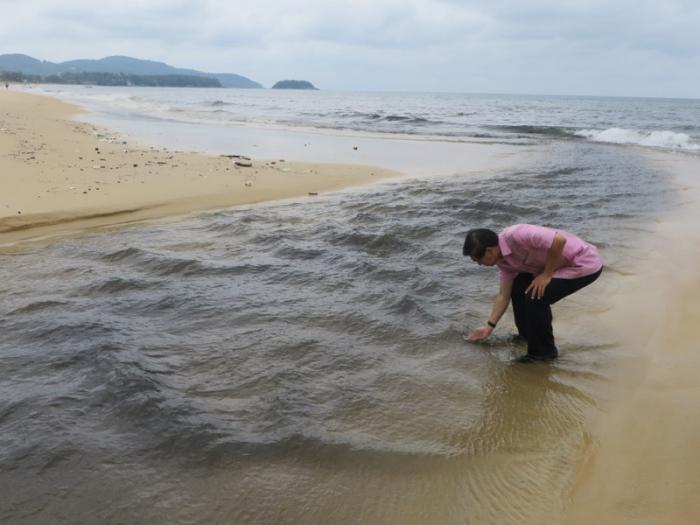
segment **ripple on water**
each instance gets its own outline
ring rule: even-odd
[[[0,517],[17,518],[18,500],[43,520],[43,501],[54,510],[51,490],[58,478],[71,485],[58,499],[70,522],[82,504],[99,509],[106,493],[114,504],[101,521],[190,521],[192,509],[221,509],[209,522],[248,512],[248,522],[278,522],[281,515],[308,522],[313,509],[327,508],[332,522],[352,522],[360,508],[365,522],[422,522],[416,516],[443,523],[484,523],[525,523],[539,505],[549,508],[568,481],[566,477],[585,437],[584,424],[608,378],[609,341],[561,339],[562,359],[557,363],[525,369],[509,362],[525,348],[504,334],[478,346],[464,342],[465,322],[482,322],[498,283],[494,271],[469,264],[461,255],[462,235],[471,227],[499,228],[518,221],[545,222],[583,235],[604,249],[624,250],[624,237],[639,234],[640,223],[669,201],[659,175],[625,149],[572,142],[554,148],[544,163],[491,176],[414,180],[297,203],[272,204],[219,212],[183,222],[93,235],[4,260],[0,268],[4,314],[0,318],[0,366],[1,480],[9,481]],[[150,486],[150,494],[132,488]]]

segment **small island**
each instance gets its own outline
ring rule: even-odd
[[[318,89],[311,82],[303,80],[283,80],[275,83],[272,87],[272,89],[295,89],[316,90]]]

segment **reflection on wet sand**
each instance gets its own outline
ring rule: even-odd
[[[615,301],[616,309],[604,317],[617,331],[622,344],[620,351],[628,360],[625,375],[618,380],[618,392],[592,429],[595,442],[584,462],[563,523],[586,525],[591,523],[614,524],[626,523],[683,525],[700,522],[700,470],[697,466],[700,441],[700,390],[700,356],[697,343],[697,328],[700,324],[700,286],[697,263],[700,253],[700,240],[697,235],[698,207],[697,160],[690,157],[654,154],[651,161],[675,173],[685,196],[684,203],[658,225],[653,235],[647,237],[648,255],[640,264],[640,271],[624,285]]]

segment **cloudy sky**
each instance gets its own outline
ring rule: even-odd
[[[60,0],[0,0],[0,53],[24,53],[43,60],[58,61],[114,55],[128,55],[211,72],[238,72],[267,86],[283,78],[307,79],[324,89],[560,94],[700,97],[700,0],[687,0],[331,0]]]

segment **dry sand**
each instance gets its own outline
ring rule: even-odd
[[[2,90],[0,94],[0,246],[30,239],[63,235],[95,228],[179,215],[194,211],[214,209],[305,195],[365,184],[401,174],[394,171],[370,166],[329,164],[293,163],[278,159],[263,161],[252,159],[252,167],[236,167],[236,159],[142,147],[111,136],[109,131],[71,120],[81,109],[48,97]]]
[[[651,161],[673,173],[681,187],[684,202],[673,213],[656,224],[639,249],[642,256],[634,275],[623,278],[608,311],[598,318],[622,345],[619,352],[625,364],[616,385],[617,393],[591,430],[592,447],[584,453],[567,514],[556,521],[568,524],[662,524],[685,525],[700,523],[700,337],[700,277],[698,269],[700,258],[700,216],[698,183],[695,179],[700,171],[699,159],[681,154],[653,154]]]

